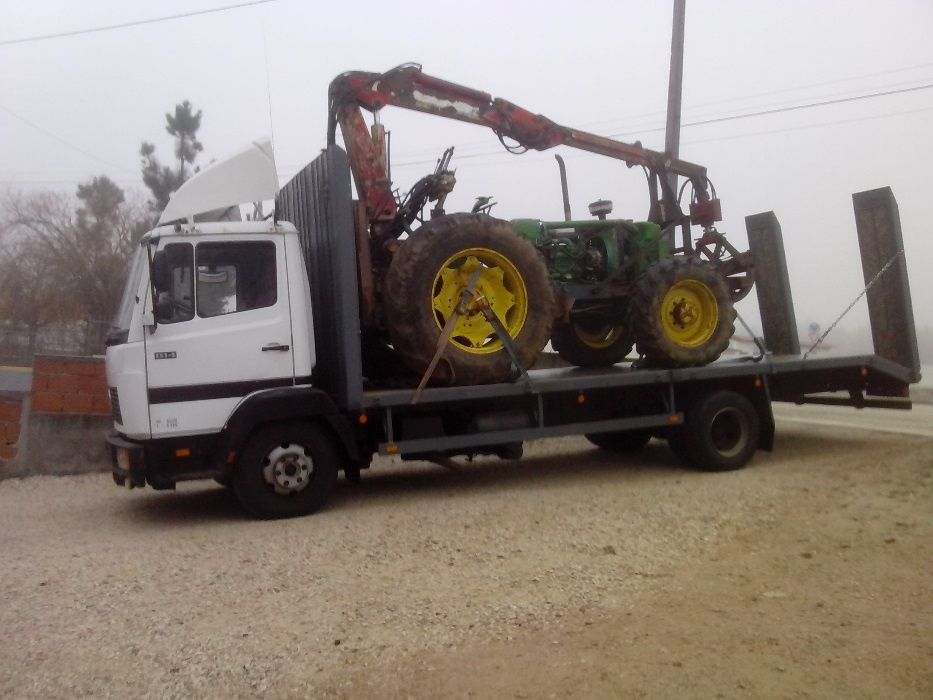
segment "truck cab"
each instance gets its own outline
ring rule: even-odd
[[[220,432],[243,397],[262,389],[310,383],[314,354],[309,284],[294,226],[267,222],[225,222],[160,226],[145,236],[136,257],[107,350],[107,378],[113,402],[117,430],[130,439],[159,439]]]

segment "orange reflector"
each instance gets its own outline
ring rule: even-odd
[[[761,388],[763,384],[763,383],[760,378],[756,378],[754,382],[754,386],[757,388]]]
[[[674,425],[679,424],[680,420],[678,416],[676,415],[669,415],[668,420],[669,424]]]
[[[358,418],[358,421],[360,425],[366,425],[368,422],[368,416],[364,414],[360,414]]]
[[[864,367],[862,369],[861,367],[860,373],[862,377],[867,377],[868,375],[868,369]]]
[[[175,450],[175,455],[177,458],[188,457],[191,455],[191,450],[188,448],[180,448]]]
[[[235,461],[236,456],[236,452],[234,451],[230,451],[227,457],[226,463],[229,464],[233,464]]]
[[[577,399],[577,403],[581,405],[585,403],[586,399],[585,395],[582,392],[578,394]]]
[[[394,454],[398,452],[398,446],[394,444],[387,445],[386,450],[387,454]]]

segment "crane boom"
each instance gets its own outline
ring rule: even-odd
[[[335,143],[337,124],[341,128],[358,191],[365,204],[370,222],[388,221],[396,217],[397,207],[387,169],[383,126],[377,121],[368,131],[361,109],[377,114],[383,106],[394,106],[488,127],[502,140],[509,138],[525,149],[543,150],[563,145],[621,160],[630,166],[643,166],[649,172],[652,197],[652,220],[671,221],[684,217],[665,175],[670,173],[685,177],[693,184],[695,200],[690,212],[695,224],[708,225],[718,219],[718,201],[710,197],[706,168],[702,166],[642,147],[639,143],[631,144],[564,126],[503,99],[423,73],[419,64],[405,64],[385,73],[345,72],[332,81],[329,93],[330,107],[327,143]]]

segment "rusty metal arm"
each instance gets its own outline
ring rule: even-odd
[[[704,203],[710,200],[709,186],[705,167],[645,148],[563,126],[501,98],[424,74],[418,64],[406,64],[385,73],[351,72],[341,74],[331,83],[328,143],[334,143],[338,123],[344,137],[357,186],[366,201],[371,220],[385,220],[395,214],[395,207],[379,141],[382,128],[370,135],[359,110],[364,109],[377,113],[382,107],[391,105],[487,127],[501,137],[513,140],[526,149],[545,150],[561,144],[624,161],[630,166],[642,166],[661,181],[663,196],[669,210],[679,212],[673,192],[662,182],[668,173],[684,176],[692,182],[697,200]]]

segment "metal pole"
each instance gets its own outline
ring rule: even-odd
[[[666,127],[665,146],[665,153],[670,157],[675,159],[679,157],[683,71],[683,61],[685,22],[685,0],[674,0],[671,54]],[[677,193],[678,177],[673,173],[668,173],[668,181],[673,192]]]

